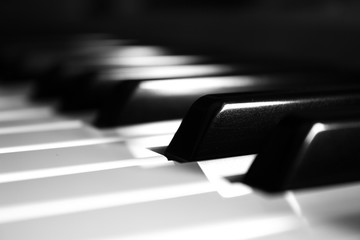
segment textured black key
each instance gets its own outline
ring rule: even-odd
[[[358,108],[352,111],[354,112],[337,114],[336,112],[328,114],[317,114],[304,117],[294,117],[284,118],[268,140],[264,148],[258,155],[248,171],[241,181],[251,186],[267,192],[279,192],[288,190],[331,185],[356,181],[360,181],[360,160],[359,142],[360,136],[360,112]]]
[[[315,111],[325,109],[333,109],[348,106],[360,107],[360,91],[339,91],[335,92],[331,91],[317,92],[286,92],[227,94],[211,95],[200,98],[191,108],[185,117],[180,127],[166,150],[166,155],[169,159],[184,162],[220,158],[257,153],[263,145],[265,138],[283,117],[291,113],[295,113],[305,111]]]
[[[250,92],[255,91],[269,91],[283,89],[294,89],[305,86],[321,87],[326,83],[329,88],[336,88],[339,83],[336,78],[331,79],[327,76],[308,74],[292,74],[288,74],[246,75],[191,78],[174,79],[152,80],[133,80],[116,82],[106,86],[104,83],[98,87],[94,88],[94,95],[100,93],[103,89],[103,94],[106,98],[98,113],[95,125],[99,127],[110,127],[145,122],[178,119],[183,118],[193,102],[203,95],[214,93]],[[252,71],[245,68],[241,71],[248,72]],[[92,99],[99,102],[101,97]],[[354,79],[357,85],[357,79]],[[112,90],[112,94],[108,93]],[[105,87],[107,87],[107,93]]]

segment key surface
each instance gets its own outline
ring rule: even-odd
[[[73,128],[44,131],[18,133],[0,134],[0,153],[4,153],[22,151],[27,151],[39,149],[55,148],[63,146],[67,146],[83,144],[90,144],[95,141],[95,142],[108,141],[101,133],[95,129],[88,126],[83,125],[81,126],[74,126]]]
[[[208,94],[221,93],[233,93],[261,91],[292,90],[305,87],[313,89],[324,89],[324,83],[328,89],[334,88],[337,89],[344,88],[359,87],[358,80],[350,77],[346,80],[348,85],[340,82],[338,76],[333,76],[317,74],[295,73],[272,73],[268,68],[261,69],[261,66],[243,66],[239,65],[237,71],[239,75],[183,78],[173,79],[157,79],[120,81],[115,83],[107,92],[106,96],[99,108],[99,112],[95,121],[95,125],[99,127],[109,127],[119,125],[124,125],[141,122],[166,120],[171,119],[179,119],[183,118],[193,102],[200,97]],[[94,92],[100,88],[95,83]],[[69,101],[67,105],[72,106],[73,101]],[[271,70],[277,72],[276,68]],[[267,70],[269,74],[264,74]],[[89,104],[90,100],[85,101]]]
[[[24,107],[12,109],[5,109],[2,111],[0,111],[0,122],[8,121],[27,120],[40,119],[54,116],[55,112],[52,106],[42,106],[36,107],[38,106],[32,107],[26,106]]]
[[[165,155],[170,158],[179,161],[192,161],[244,155],[258,152],[262,147],[267,136],[279,122],[282,118],[288,114],[306,111],[313,111],[335,109],[340,109],[344,107],[356,107],[360,106],[360,92],[354,91],[343,91],[305,92],[297,91],[289,92],[285,91],[281,92],[274,92],[227,94],[209,95],[201,98],[196,102],[192,106],[188,113],[183,120],[181,125],[167,149]]]
[[[307,188],[337,184],[356,181],[360,180],[358,172],[360,165],[358,160],[359,156],[358,140],[360,137],[360,117],[358,109],[353,109],[352,111],[344,112],[334,112],[315,113],[302,116],[295,116],[286,118],[282,120],[277,128],[275,128],[273,134],[268,137],[267,142],[262,151],[258,155],[243,179],[243,181],[251,186],[270,192],[278,192],[293,189]]]
[[[252,238],[284,231],[298,227],[301,223],[294,215],[288,205],[281,199],[268,200],[255,195],[248,195],[237,198],[222,199],[215,193],[210,193],[189,196],[109,208],[93,211],[71,214],[28,221],[18,222],[0,225],[0,236],[6,239],[23,239],[25,235],[27,239],[66,239],[70,240],[95,239],[167,239],[171,238],[180,239],[188,238],[225,239],[233,239]]]
[[[359,192],[359,183],[338,186],[299,191],[293,193],[288,191],[288,201],[300,219],[301,218],[304,224],[301,228],[287,232],[282,233],[271,236],[267,236],[259,239],[263,240],[294,239],[349,239],[354,240],[360,237],[359,224],[360,213],[357,206],[360,197]]]
[[[0,190],[2,197],[0,201],[0,222],[5,223],[9,221],[18,221],[41,217],[78,212],[107,207],[132,204],[134,202],[154,201],[158,198],[170,198],[215,191],[200,169],[196,164],[172,165],[150,168],[131,167],[62,176],[14,182],[4,183],[0,185]],[[78,204],[84,204],[84,208],[79,206],[74,208]]]
[[[72,129],[76,127],[81,127],[84,123],[80,120],[72,120],[68,118],[57,116],[52,117],[47,117],[36,119],[23,119],[8,121],[0,121],[0,134],[20,133],[31,132],[42,131],[46,131],[60,129],[65,129],[69,128]]]
[[[40,178],[86,172],[142,165],[167,163],[167,159],[163,156],[142,147],[129,146],[127,142],[115,140],[113,142],[103,143],[96,143],[84,146],[78,146],[62,147],[54,149],[34,150],[32,151],[7,153],[1,154],[0,165],[0,183],[24,180]]]
[[[83,76],[88,76],[96,73],[103,68],[118,66],[113,60],[131,57],[166,55],[168,51],[162,47],[150,46],[128,46],[120,41],[107,41],[103,42],[96,42],[89,44],[80,44],[79,48],[69,49],[66,57],[61,60],[57,65],[46,72],[41,77],[36,80],[35,91],[33,94],[33,98],[37,100],[41,100],[58,97],[70,90],[72,90],[71,86]]]
[[[102,102],[111,94],[113,93],[115,88],[121,91],[114,93],[121,98],[129,96],[131,89],[135,87],[131,82],[142,80],[179,78],[194,77],[217,75],[227,73],[234,71],[234,67],[220,64],[195,64],[193,65],[180,65],[170,66],[166,65],[162,66],[140,67],[118,67],[114,69],[106,69],[97,73],[80,76],[78,78],[68,80],[69,84],[66,86],[61,98],[61,102],[59,109],[63,111],[72,111],[87,110],[101,106]]]

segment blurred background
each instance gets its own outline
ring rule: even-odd
[[[262,58],[312,62],[316,64],[333,65],[356,70],[360,64],[358,43],[360,39],[360,19],[359,14],[360,2],[352,0],[299,0],[224,0],[220,1],[190,0],[175,1],[157,0],[69,0],[56,1],[52,0],[2,0],[0,8],[0,21],[3,38],[35,34],[45,34],[60,35],[87,32],[102,32],[118,34],[122,37],[143,39],[193,50],[253,58]]]

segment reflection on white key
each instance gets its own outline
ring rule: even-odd
[[[81,116],[81,120],[73,120],[77,118],[61,116],[54,111],[52,106],[47,106],[45,107],[27,107],[18,109],[4,110],[0,111],[0,134],[10,134],[31,132],[52,130],[69,129],[79,128],[83,126],[85,122],[85,118]]]
[[[356,219],[360,220],[360,210],[359,206],[360,200],[360,185],[357,183],[346,184],[324,188],[318,188],[296,192],[293,193],[298,203],[302,214],[310,224],[326,221],[330,222],[333,221],[351,221],[351,219]],[[360,221],[357,221],[358,229],[360,229]]]
[[[148,93],[156,93],[160,95],[168,95],[172,96],[188,94],[189,95],[196,94],[200,92],[206,93],[207,92],[213,92],[215,88],[220,91],[225,88],[226,89],[232,88],[241,87],[247,88],[255,85],[258,81],[256,77],[250,76],[210,76],[206,77],[183,78],[166,80],[159,80],[147,81],[141,82],[140,86],[142,90]]]
[[[156,56],[140,56],[120,57],[116,57],[104,59],[104,65],[109,66],[126,66],[130,67],[145,66],[161,66],[172,65],[193,64],[199,62],[204,58],[197,56],[175,55],[158,55]]]
[[[83,122],[76,120],[54,119],[50,119],[44,118],[46,119],[39,119],[35,121],[16,121],[4,122],[0,122],[0,134],[8,134],[25,133],[43,131],[55,130],[70,129],[79,128],[83,126]]]
[[[102,46],[98,46],[87,49],[78,56],[81,56],[81,60],[77,59],[67,63],[65,70],[66,73],[75,73],[82,69],[96,68],[103,66],[109,67],[114,66],[141,66],[141,64],[135,60],[150,57],[159,57],[170,53],[165,48],[154,46],[145,46],[137,45],[133,46],[129,45],[124,45],[120,46],[116,44],[117,45]],[[131,59],[128,62],[127,59]],[[146,64],[146,59],[144,63]]]
[[[168,146],[174,135],[175,134],[165,134],[163,135],[146,136],[142,137],[126,138],[125,139],[126,143],[127,142],[129,146],[142,147],[148,148],[161,147]]]
[[[133,167],[63,176],[7,183],[1,184],[0,187],[0,223],[25,220],[75,212],[79,212],[91,210],[158,200],[173,198],[214,191],[211,185],[198,167],[196,163],[191,164],[177,165],[172,165],[149,169]]]
[[[63,239],[72,240],[107,239],[105,240],[126,239],[138,240],[143,239],[217,239],[252,239],[291,230],[297,228],[300,224],[283,199],[267,199],[252,194],[236,198],[223,199],[215,193],[207,193],[175,198],[141,203],[66,215],[0,225],[0,234],[5,239],[21,240],[25,238],[29,240],[46,239],[58,240]]]
[[[285,195],[294,212],[303,223],[301,227],[295,230],[278,234],[264,238],[260,240],[283,240],[292,239],[296,240],[311,239],[309,240],[326,239],[334,240],[341,239],[346,239],[350,240],[360,239],[360,211],[359,207],[360,197],[360,186],[358,183],[354,183],[322,188],[317,188],[291,192]]]
[[[0,135],[0,153],[5,153],[37,150],[42,149],[61,148],[59,147],[79,146],[112,141],[120,138],[110,138],[104,137],[98,130],[86,126],[82,126],[78,128],[67,129],[63,129],[44,131],[30,132],[11,134],[4,134]]]
[[[251,193],[252,189],[245,185],[236,183],[232,183],[224,178],[246,173],[254,159],[256,155],[247,155],[235,157],[218,159],[214,160],[202,161],[198,162],[200,167],[209,180],[217,189],[219,193],[223,197],[231,197],[240,196]]]
[[[157,46],[133,45],[135,46],[124,46],[118,47],[110,52],[106,52],[106,57],[110,58],[111,59],[120,59],[130,57],[138,57],[155,56],[168,54],[168,52],[165,48]]]
[[[0,96],[0,111],[2,111],[8,109],[21,108],[30,107],[31,105],[29,102],[29,101],[25,95],[19,95],[13,94],[15,95],[4,96]]]
[[[229,72],[234,69],[229,65],[210,64],[205,64],[201,65],[189,65],[167,66],[159,66],[130,68],[120,68],[104,71],[100,77],[100,79],[111,80],[123,80],[148,79],[165,78],[188,77],[193,77],[207,75],[216,74],[220,74]]]
[[[43,118],[39,117],[40,118],[26,119],[17,119],[6,121],[0,121],[0,127],[1,131],[5,133],[6,132],[11,133],[12,131],[5,129],[14,129],[15,131],[16,132],[20,132],[17,130],[15,130],[18,127],[26,127],[43,125],[54,124],[58,124],[62,122],[75,122],[78,120],[73,120],[69,118],[62,116],[52,115],[54,116],[48,116]]]
[[[260,238],[259,240],[290,240],[288,239],[295,240],[320,240],[318,239],[335,240],[343,239],[350,240],[356,240],[360,239],[360,233],[357,229],[344,227],[333,225],[314,225],[307,228],[305,227],[301,227],[294,229],[290,229],[290,231],[281,232],[277,234],[273,234],[265,237]]]
[[[165,157],[147,149],[130,147],[123,142],[108,143],[72,147],[68,147],[35,151],[19,152],[2,154],[0,160],[0,183],[42,178],[53,176],[57,176],[103,170],[127,167],[140,165],[145,166],[157,164],[166,164],[169,162]],[[141,149],[141,158],[140,156],[136,149]]]
[[[22,119],[22,120],[27,119],[36,119],[50,117],[55,115],[54,109],[50,106],[48,107],[44,106],[46,107],[30,107],[22,108],[18,109],[6,110],[0,112],[0,122],[3,121],[12,121]]]
[[[149,136],[165,134],[172,134],[176,132],[179,127],[181,123],[181,120],[176,120],[162,121],[139,124],[116,128],[117,129],[112,129],[111,132],[115,132],[121,136],[128,137],[132,137],[137,136],[135,137],[144,136]]]

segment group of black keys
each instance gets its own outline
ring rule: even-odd
[[[171,56],[181,59],[182,55],[173,50],[163,48],[159,53],[139,53],[138,59],[150,59],[145,63],[131,63],[129,67],[125,61],[129,56],[120,56],[129,49],[143,49],[143,45],[135,41],[124,41],[111,36],[81,36],[40,38],[36,37],[16,42],[6,41],[1,48],[2,78],[3,85],[11,85],[30,79],[35,89],[32,95],[33,101],[47,101],[51,99],[60,99],[59,112],[76,112],[97,111],[93,124],[100,128],[107,128],[147,122],[182,119],[181,125],[164,153],[169,159],[181,162],[201,161],[252,154],[258,154],[246,175],[233,177],[233,181],[240,181],[262,191],[276,193],[288,190],[334,185],[360,180],[359,170],[360,144],[360,75],[355,71],[346,71],[327,66],[320,66],[297,63],[285,64],[266,62],[249,62],[224,58],[191,58],[179,63],[167,63]]]

